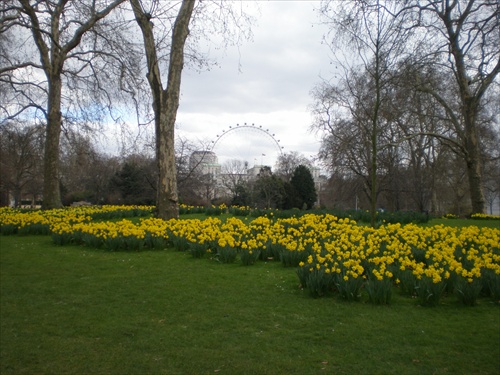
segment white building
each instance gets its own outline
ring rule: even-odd
[[[220,175],[221,171],[221,166],[218,162],[217,156],[214,152],[210,151],[196,151],[191,154],[189,162],[190,169],[198,172],[203,175],[209,175],[216,176]]]

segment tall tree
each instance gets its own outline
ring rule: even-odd
[[[231,28],[236,25],[237,30],[241,30],[240,20],[244,25],[249,18],[240,19],[231,10],[231,3],[225,1],[208,3],[192,0],[183,0],[178,7],[169,3],[163,3],[158,0],[130,0],[135,17],[143,35],[144,47],[147,63],[147,77],[152,98],[152,104],[156,141],[156,156],[158,167],[157,216],[166,219],[178,217],[178,198],[174,144],[174,128],[179,102],[181,76],[185,61],[185,55],[186,41],[190,32],[190,22],[195,19],[195,14],[199,25],[199,30],[204,30],[209,35],[209,28],[226,36],[232,32]],[[173,11],[176,15],[168,19],[166,28],[154,27],[153,19],[165,23],[165,15],[171,15]],[[162,69],[166,67],[168,73],[166,85],[162,82]],[[198,59],[197,63],[203,65],[203,59]],[[163,55],[163,51],[168,51],[168,58]],[[196,48],[192,51],[196,56]],[[216,30],[219,23],[220,29]]]
[[[140,0],[130,0],[136,20],[142,32],[147,63],[147,76],[153,99],[153,105],[156,141],[156,159],[158,167],[158,182],[156,207],[158,217],[165,219],[178,218],[178,198],[175,157],[174,138],[174,129],[179,101],[182,70],[184,66],[184,46],[189,33],[189,25],[195,4],[195,0],[183,0],[174,23],[170,51],[170,58],[166,88],[164,88],[161,75],[154,32],[150,14],[145,11]]]
[[[338,53],[340,48],[352,50],[354,57],[339,59],[335,62],[345,70],[343,82],[351,99],[346,101],[354,103],[344,107],[364,134],[366,165],[368,178],[366,181],[370,190],[371,216],[371,224],[375,226],[377,201],[379,191],[377,178],[379,165],[380,139],[383,124],[382,117],[382,110],[385,103],[389,98],[386,94],[392,78],[392,68],[404,57],[405,49],[405,44],[409,36],[409,31],[401,27],[405,17],[397,18],[388,8],[398,9],[399,5],[395,2],[379,0],[375,1],[358,1],[341,3],[334,1],[325,1],[321,10],[322,15],[326,22],[331,28],[328,41],[334,53]],[[327,128],[331,129],[336,126],[341,126],[343,122],[327,116],[326,121]],[[313,125],[319,129],[324,128],[325,122]],[[361,80],[365,80],[364,86]],[[362,75],[358,74],[361,70]]]
[[[473,213],[482,213],[485,209],[485,200],[483,190],[482,161],[478,117],[484,104],[485,95],[496,79],[500,70],[500,49],[499,45],[500,23],[500,8],[497,0],[408,0],[402,14],[412,14],[413,26],[420,30],[427,43],[426,54],[421,54],[415,59],[420,64],[433,64],[451,85],[437,87],[417,76],[415,80],[417,89],[433,97],[443,108],[459,141],[457,145],[466,164],[472,210]]]
[[[300,205],[299,208],[303,208],[304,205],[308,209],[312,208],[316,202],[317,198],[317,194],[313,177],[311,172],[309,168],[303,165],[299,165],[294,171],[290,181],[291,185],[297,193],[299,200]]]
[[[65,78],[84,75],[88,79],[95,79],[96,72],[92,64],[98,52],[95,41],[107,33],[104,29],[94,34],[94,38],[87,39],[86,36],[104,17],[126,0],[62,0],[52,1],[46,0],[34,2],[27,0],[16,0],[3,4],[2,18],[8,21],[4,31],[16,36],[16,43],[12,44],[10,53],[6,58],[8,63],[0,69],[0,79],[2,83],[14,88],[19,101],[13,106],[3,108],[7,113],[7,118],[14,118],[22,115],[33,120],[40,112],[43,117],[42,121],[46,126],[44,166],[43,209],[61,207],[59,176],[59,151],[61,131],[63,126],[63,110],[66,116],[70,110],[66,104],[73,99],[68,86],[64,87]]]
[[[281,206],[285,193],[283,182],[279,177],[273,175],[269,167],[262,167],[256,179],[253,183],[252,187],[254,195],[254,203],[261,208],[277,208]]]
[[[62,201],[64,205],[69,205],[76,201],[86,201],[95,204],[101,204],[108,203],[110,181],[119,169],[120,165],[117,158],[111,157],[99,152],[96,146],[96,140],[89,136],[85,135],[80,132],[68,131],[70,132],[64,132],[61,141],[61,163],[60,174]],[[139,167],[147,170],[147,162]]]

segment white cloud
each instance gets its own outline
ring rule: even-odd
[[[257,16],[257,24],[253,27],[254,39],[243,46],[226,51],[226,56],[219,60],[219,66],[210,71],[199,73],[185,69],[181,89],[181,102],[177,118],[179,124],[177,133],[194,140],[212,141],[217,139],[216,135],[239,123],[252,123],[270,130],[279,139],[284,151],[297,151],[309,157],[314,156],[319,148],[319,140],[308,131],[312,120],[307,106],[311,103],[310,91],[322,76],[329,77],[330,71],[329,49],[320,42],[326,29],[316,24],[319,20],[313,8],[319,5],[319,1],[276,1],[272,2],[259,2],[260,12]],[[220,160],[237,159],[260,163],[274,164],[272,157],[273,142],[264,134],[253,134],[247,129],[243,131],[232,131],[220,141],[215,150]]]

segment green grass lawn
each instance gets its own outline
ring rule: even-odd
[[[336,374],[500,374],[500,307],[487,299],[480,299],[476,307],[464,307],[451,295],[435,308],[419,307],[413,299],[396,295],[391,306],[375,306],[365,302],[349,303],[333,298],[312,299],[300,289],[295,271],[276,262],[259,262],[254,266],[246,267],[239,264],[223,265],[208,259],[193,259],[190,255],[173,250],[113,253],[76,246],[55,247],[48,236],[2,236],[0,240],[0,309],[0,374]]]

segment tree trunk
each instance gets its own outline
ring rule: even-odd
[[[499,62],[498,61],[496,67],[489,75],[484,76],[479,89],[474,92],[470,84],[470,80],[465,62],[466,50],[466,44],[460,47],[460,35],[464,33],[463,37],[467,36],[462,26],[465,19],[469,14],[471,8],[467,7],[462,14],[462,22],[459,24],[454,23],[451,16],[455,4],[447,4],[445,10],[440,16],[445,26],[448,35],[450,52],[454,59],[455,65],[455,78],[457,82],[460,94],[463,126],[465,139],[463,139],[469,186],[469,192],[472,209],[472,213],[484,213],[485,207],[485,200],[483,190],[483,181],[481,169],[481,157],[478,138],[476,121],[481,99],[490,84],[498,71]],[[473,1],[468,4],[472,7]]]
[[[186,39],[189,33],[189,24],[196,0],[183,0],[173,28],[167,86],[164,91],[162,84],[153,30],[153,25],[141,6],[140,0],[130,0],[136,20],[142,31],[148,67],[148,81],[151,88],[153,99],[153,107],[155,119],[156,153],[158,176],[156,211],[157,216],[165,220],[178,217],[178,197],[174,142],[175,136],[174,131],[180,93],[181,75],[184,63],[184,48]]]
[[[371,167],[370,165],[371,173],[371,180],[370,203],[370,225],[375,228],[376,224],[376,219],[377,211],[376,213],[377,197],[377,135],[376,120],[373,120],[373,126],[371,138],[372,145],[371,143]]]
[[[370,211],[370,225],[374,228],[376,225],[377,209],[378,185],[377,173],[378,165],[377,157],[378,151],[378,142],[377,144],[378,136],[379,112],[381,104],[381,90],[380,55],[379,40],[376,41],[375,60],[375,73],[374,77],[375,83],[375,101],[371,121],[371,189],[371,194],[370,198],[371,202]]]
[[[172,39],[167,86],[163,96],[161,114],[156,133],[156,150],[158,169],[157,212],[157,216],[163,219],[177,218],[179,213],[174,142],[175,138],[174,131],[177,112],[179,104],[180,89],[182,69],[184,65],[184,50],[185,42],[189,33],[189,25],[195,2],[195,0],[183,0],[173,28]]]
[[[465,139],[466,161],[472,213],[485,213],[485,199],[482,187],[482,182],[481,159],[480,150],[475,122],[475,110],[469,106],[465,106],[464,116],[465,124]]]
[[[167,220],[173,218],[178,218],[178,198],[176,174],[174,139],[175,137],[174,132],[175,120],[176,114],[169,114],[169,109],[165,102],[159,117],[156,134],[156,154],[158,174],[157,196],[156,203],[156,215],[161,218]]]
[[[59,149],[62,117],[61,112],[61,93],[62,83],[60,74],[52,74],[49,80],[48,111],[46,130],[46,137],[44,155],[44,173],[43,200],[42,209],[48,209],[58,208],[62,207],[59,180]]]

